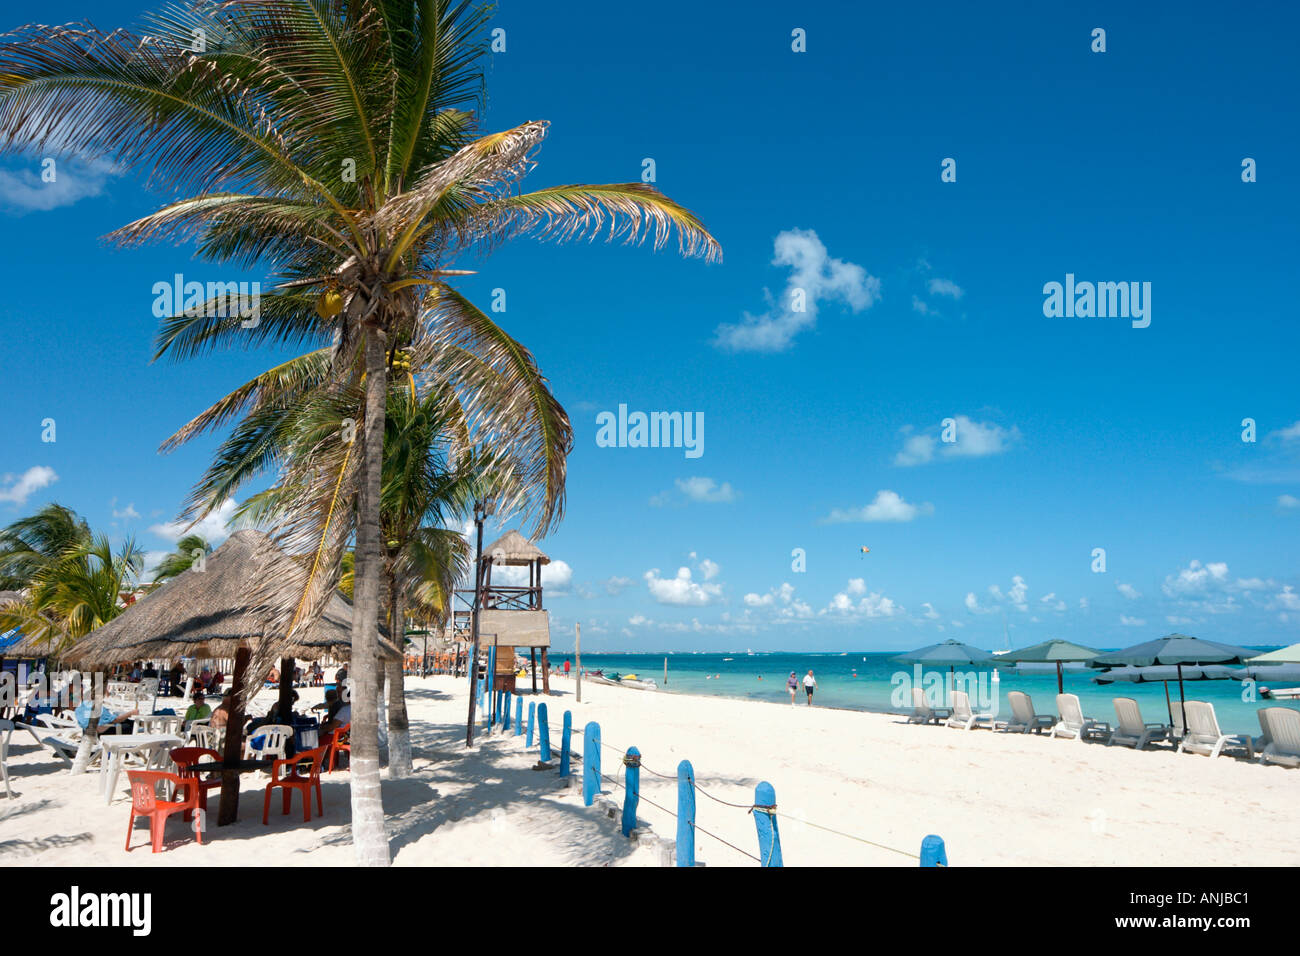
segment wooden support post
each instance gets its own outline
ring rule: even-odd
[[[920,867],[948,867],[948,860],[944,840],[939,836],[931,834],[926,836],[923,840],[920,853]]]
[[[534,738],[534,726],[536,705],[536,701],[530,701],[529,703],[526,739],[526,749],[532,749]]]
[[[536,648],[530,646],[530,661],[531,665],[530,669],[532,677],[532,693],[537,694],[537,671]]]
[[[519,695],[515,695],[515,717],[514,721],[515,727],[515,736],[519,736],[523,734],[523,717],[522,713],[523,703],[523,698]]]
[[[281,658],[280,667],[280,674],[281,678],[279,687],[278,704],[279,718],[277,722],[286,725],[291,724],[288,718],[292,705],[293,683],[293,673],[296,665],[294,658],[290,657]]]
[[[543,646],[541,654],[543,673],[543,693],[550,696],[549,681],[549,675],[548,650]]]
[[[234,665],[231,688],[233,694],[234,705],[227,724],[222,762],[233,764],[241,759],[243,746],[244,708],[242,697],[251,651],[246,647],[240,647],[237,652]],[[218,826],[224,826],[237,822],[240,776],[236,771],[223,772],[218,819]]]
[[[693,778],[693,768],[689,761],[683,759],[678,766],[678,795],[676,845],[676,867],[695,867],[695,794]]]
[[[542,763],[549,762],[552,757],[549,736],[549,727],[547,713],[547,705],[541,702],[538,706],[538,724],[540,752],[539,758]]]
[[[584,805],[591,806],[600,791],[600,729],[597,722],[587,722],[584,732],[583,777],[583,791]]]
[[[571,736],[572,726],[572,712],[566,709],[563,720],[560,763],[559,770],[559,776],[563,778],[570,775]]]
[[[629,837],[631,833],[636,827],[636,814],[639,801],[640,755],[639,749],[634,746],[629,747],[624,758],[625,773],[624,800],[622,812],[622,832],[625,837]]]
[[[756,824],[759,847],[760,865],[766,867],[783,867],[778,826],[775,808],[776,804],[774,789],[770,782],[759,782],[755,789],[753,815]]]

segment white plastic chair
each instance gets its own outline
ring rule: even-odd
[[[1244,749],[1248,758],[1254,759],[1253,742],[1249,735],[1232,735],[1224,734],[1218,724],[1213,705],[1205,701],[1186,701],[1187,733],[1179,744],[1178,752],[1190,751],[1216,757],[1229,748]]]
[[[1284,707],[1269,707],[1259,710],[1260,722],[1267,727],[1268,740],[1261,754],[1261,763],[1275,762],[1293,767],[1300,766],[1300,712]]]
[[[1144,722],[1137,701],[1132,698],[1114,698],[1113,703],[1118,723],[1107,742],[1107,746],[1117,743],[1127,746],[1132,746],[1137,750],[1141,750],[1149,743],[1168,739],[1171,731],[1170,727],[1162,723]]]
[[[1082,741],[1094,735],[1110,735],[1111,731],[1108,723],[1085,717],[1082,713],[1081,705],[1078,696],[1074,694],[1057,694],[1057,703],[1060,719],[1052,729],[1051,736],[1062,736]]]
[[[282,759],[287,757],[287,744],[293,740],[293,728],[286,725],[266,724],[249,731],[245,742],[243,759],[248,760],[263,758],[277,757]],[[263,742],[260,750],[253,748],[252,741],[257,738],[263,738]]]

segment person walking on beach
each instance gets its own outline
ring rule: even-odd
[[[802,680],[807,697],[807,705],[811,706],[813,696],[816,685],[816,681],[811,668]]]
[[[796,705],[796,697],[798,686],[798,680],[796,672],[792,671],[787,681],[787,688],[789,692],[792,707]]]
[[[564,676],[568,677],[570,673],[570,662],[567,658],[564,663]]]

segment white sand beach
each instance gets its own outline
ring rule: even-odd
[[[639,747],[643,759],[640,829],[671,843],[676,821],[649,802],[676,809],[676,782],[648,772],[674,775],[679,760],[690,759],[700,787],[727,802],[749,805],[760,779],[775,787],[785,865],[917,865],[913,855],[929,832],[944,837],[951,865],[1108,865],[1179,866],[1292,864],[1300,854],[1300,772],[1230,759],[1096,745],[1037,737],[908,725],[901,717],[632,690],[583,682],[583,704],[575,703],[573,679],[553,678],[548,706],[555,742],[565,708],[573,710],[575,750],[581,751],[581,727],[598,720],[607,745]],[[660,839],[627,841],[603,808],[582,806],[579,764],[570,787],[552,770],[535,772],[536,750],[526,751],[521,737],[496,732],[465,750],[466,681],[436,676],[407,683],[416,774],[383,784],[394,865],[662,866],[666,857]],[[290,816],[281,816],[277,793],[268,827],[261,824],[263,775],[244,775],[238,824],[210,829],[200,847],[179,821],[170,823],[164,853],[151,854],[143,820],[133,830],[131,853],[123,852],[129,801],[124,777],[111,806],[104,805],[97,773],[77,779],[18,731],[9,760],[16,800],[0,801],[0,864],[106,866],[350,865],[348,773],[341,770],[324,778],[325,815],[304,825],[296,797]],[[757,851],[753,816],[700,796],[697,825],[750,853]],[[755,865],[735,850],[701,834],[696,858],[707,866]],[[618,753],[604,750],[603,772],[623,779]],[[881,846],[816,829],[795,819],[821,824]],[[606,781],[604,802],[622,801],[622,792]],[[264,713],[272,698],[264,691],[251,710]],[[322,693],[301,691],[307,706]]]

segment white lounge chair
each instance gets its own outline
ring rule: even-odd
[[[1267,740],[1260,755],[1261,762],[1265,763],[1274,762],[1294,767],[1300,766],[1300,711],[1283,707],[1269,707],[1260,709],[1259,715]]]
[[[1005,726],[1005,722],[996,721],[992,714],[982,713],[975,713],[971,708],[968,694],[961,691],[953,691],[953,714],[946,721],[946,726],[967,730],[983,726],[993,730]]]
[[[1137,701],[1131,698],[1114,698],[1113,703],[1117,718],[1118,725],[1107,741],[1108,745],[1116,743],[1141,750],[1149,743],[1170,739],[1170,726],[1160,723],[1144,722]]]
[[[1109,723],[1085,717],[1082,713],[1081,706],[1078,696],[1074,694],[1058,694],[1056,699],[1060,718],[1052,728],[1051,735],[1077,739],[1081,741],[1088,739],[1104,739],[1109,737],[1111,730]]]
[[[29,733],[39,746],[47,750],[66,763],[71,766],[77,754],[79,745],[78,741],[65,739],[56,732],[45,726],[33,726],[15,722],[15,728],[25,730]],[[97,753],[99,749],[97,744],[91,754]]]
[[[12,800],[14,796],[10,788],[7,762],[10,739],[15,728],[14,722],[6,719],[0,719],[0,776],[3,780],[6,796]]]
[[[1179,744],[1179,752],[1190,751],[1216,757],[1228,749],[1243,749],[1248,758],[1254,759],[1253,741],[1249,735],[1226,735],[1220,730],[1212,703],[1203,701],[1186,701],[1187,732]]]
[[[1010,691],[1007,696],[1012,712],[1012,717],[1005,727],[1006,732],[1028,733],[1031,729],[1036,733],[1040,733],[1044,730],[1052,730],[1056,720],[1050,715],[1042,715],[1036,714],[1033,708],[1032,701],[1028,694],[1018,691]]]
[[[932,723],[938,724],[941,720],[945,720],[951,716],[952,712],[951,708],[943,707],[930,707],[926,700],[925,691],[921,688],[912,688],[913,713],[908,717],[908,722],[921,724]]]
[[[287,745],[293,741],[293,728],[287,725],[264,724],[248,732],[245,742],[243,759],[248,760],[276,757],[283,759],[287,756]],[[260,749],[253,748],[253,741],[261,737],[263,741]]]

